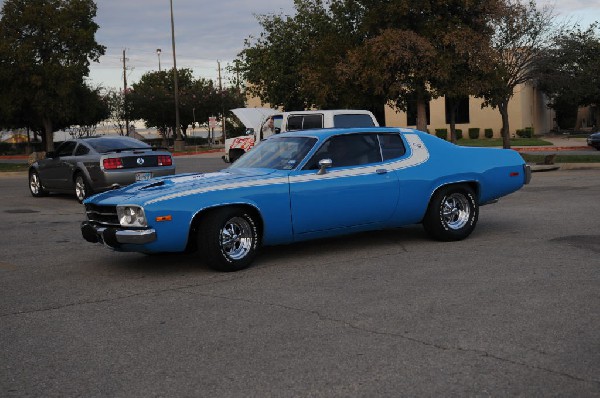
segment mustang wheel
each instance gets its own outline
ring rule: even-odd
[[[432,238],[443,241],[454,241],[461,240],[469,236],[475,227],[478,219],[478,207],[473,190],[467,186],[459,185],[461,186],[454,186],[442,187],[433,195],[423,222],[424,227],[426,231]]]
[[[84,177],[81,173],[77,173],[75,177],[74,183],[75,187],[75,192],[78,202],[82,203],[84,199],[91,195],[92,191]]]
[[[198,233],[198,246],[202,254],[211,268],[221,271],[236,271],[248,267],[256,255],[259,240],[257,227],[254,218],[240,208],[224,208],[209,212],[201,223]]]
[[[47,195],[47,192],[43,187],[40,180],[39,175],[36,171],[31,171],[29,174],[29,186],[31,194],[35,197],[39,197]]]

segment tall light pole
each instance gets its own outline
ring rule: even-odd
[[[161,62],[160,60],[161,50],[159,47],[157,50],[156,48],[157,57],[158,55],[158,59],[159,73],[161,70]]]
[[[176,136],[174,144],[174,151],[184,151],[185,144],[182,138],[180,127],[179,106],[178,83],[176,60],[175,41],[174,23],[173,8],[173,0],[170,0],[171,26],[172,41],[173,61],[174,66],[173,70],[174,86],[175,110],[175,128]]]

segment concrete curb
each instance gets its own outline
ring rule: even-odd
[[[600,169],[600,163],[557,163],[550,165],[530,165],[532,172],[540,172],[560,170],[596,170]]]
[[[572,146],[568,147],[564,146],[547,146],[541,147],[538,146],[534,147],[514,147],[510,149],[520,152],[534,152],[538,151],[542,152],[543,151],[547,152],[552,151],[580,151],[587,150],[585,151],[594,150],[594,148],[587,146]]]

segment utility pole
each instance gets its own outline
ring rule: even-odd
[[[180,126],[179,101],[178,86],[178,81],[176,61],[175,40],[174,24],[173,7],[173,0],[170,0],[171,26],[172,43],[173,57],[174,69],[173,67],[174,87],[175,109],[175,126],[176,138],[174,144],[174,151],[184,151],[185,144],[182,138]]]
[[[127,60],[126,55],[126,51],[124,48],[122,53],[123,69],[123,81],[124,85],[123,94],[123,108],[125,119],[125,135],[129,137],[129,121],[128,117],[127,96],[127,77],[126,62]]]
[[[225,115],[223,99],[223,92],[221,74],[221,69],[220,62],[221,61],[217,60],[218,66],[218,74],[219,88],[221,100],[221,107],[222,133],[223,143],[225,143],[226,137],[226,126]]]

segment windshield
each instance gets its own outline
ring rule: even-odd
[[[317,138],[303,137],[291,137],[277,136],[264,141],[248,152],[229,167],[232,168],[266,168],[284,170],[290,170],[295,169],[304,158],[317,141]]]

